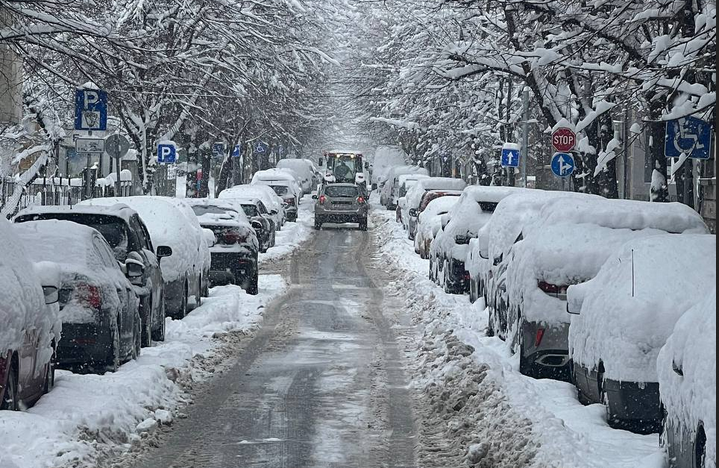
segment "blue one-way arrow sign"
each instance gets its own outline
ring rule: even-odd
[[[107,129],[107,92],[96,89],[77,89],[75,100],[75,130],[94,131],[103,131]]]
[[[505,144],[502,149],[501,158],[501,165],[504,167],[512,167],[514,168],[519,167],[520,155],[520,151],[516,144]]]
[[[679,157],[683,154],[687,154],[689,158],[704,159],[709,159],[711,147],[711,125],[703,120],[693,117],[688,117],[670,121],[666,123],[665,154],[668,157]]]
[[[568,177],[574,172],[575,168],[575,162],[573,156],[569,153],[555,153],[551,161],[551,169],[554,174],[559,177]]]

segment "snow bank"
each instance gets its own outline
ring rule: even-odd
[[[657,382],[656,360],[660,349],[665,343],[679,318],[701,298],[704,293],[716,284],[716,238],[711,235],[662,235],[630,241],[607,261],[595,279],[569,289],[570,304],[582,303],[580,315],[572,317],[570,329],[570,352],[574,360],[589,368],[595,368],[601,360],[604,364],[606,377],[616,381]]]
[[[706,459],[708,468],[716,468],[716,326],[716,288],[707,297],[683,315],[676,325],[673,332],[660,352],[657,361],[658,380],[660,385],[661,399],[667,412],[667,417],[676,424],[693,432],[702,422],[707,435]],[[683,376],[678,375],[673,369],[674,364],[682,367]]]

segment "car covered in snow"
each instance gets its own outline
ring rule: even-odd
[[[467,256],[470,241],[491,218],[494,211],[500,201],[520,189],[512,187],[482,186],[470,186],[465,188],[456,204],[449,213],[442,216],[441,227],[430,247],[430,279],[443,286],[446,292],[457,294],[468,292],[469,288],[469,276],[465,268],[465,263]]]
[[[572,315],[569,330],[569,354],[573,364],[574,380],[582,401],[590,403],[605,403],[609,425],[644,432],[657,431],[661,420],[657,358],[679,319],[702,298],[702,294],[716,285],[716,239],[714,235],[666,234],[636,239],[625,244],[607,260],[592,280],[570,287],[568,293],[568,310],[579,314]]]
[[[570,376],[568,342],[569,316],[566,312],[567,288],[591,280],[598,272],[607,259],[614,255],[624,243],[643,237],[668,233],[706,233],[707,229],[701,217],[687,205],[610,199],[582,196],[578,197],[561,197],[550,200],[542,207],[536,222],[524,226],[506,260],[506,305],[496,311],[500,320],[506,323],[507,339],[520,358],[520,372],[533,377],[547,377],[568,380]]]
[[[318,230],[322,228],[323,224],[330,223],[357,223],[360,230],[367,231],[369,206],[365,193],[362,188],[354,184],[346,183],[336,183],[323,185],[318,193],[312,197],[316,200],[314,211],[314,227]]]
[[[397,205],[399,186],[399,176],[406,174],[417,174],[429,177],[429,171],[425,168],[421,168],[417,166],[398,166],[392,168],[387,171],[387,177],[382,188],[380,196],[380,203],[389,210],[394,211]]]
[[[398,189],[396,194],[391,202],[394,207],[395,205],[396,216],[397,222],[402,223],[405,228],[402,218],[402,214],[406,209],[406,201],[407,203],[406,195],[418,182],[420,180],[429,178],[429,176],[422,174],[403,174],[398,177],[397,185]]]
[[[211,230],[215,237],[215,243],[210,249],[212,261],[210,272],[210,280],[213,285],[233,284],[242,286],[248,293],[253,295],[258,293],[258,285],[259,267],[258,260],[259,244],[256,233],[242,208],[237,209],[235,205],[226,201],[214,199],[188,199],[202,227]]]
[[[425,196],[432,192],[436,194],[436,198],[442,193],[447,193],[460,194],[467,184],[462,179],[438,177],[431,177],[429,178],[419,179],[410,189],[405,196],[405,200],[401,207],[402,211],[401,216],[401,220],[408,233],[408,238],[413,241],[416,231],[417,218],[421,210],[426,207]]]
[[[118,198],[97,198],[81,202],[79,206],[112,206],[118,203],[125,204],[137,212],[147,228],[154,245],[169,247],[172,253],[163,249],[157,249],[158,256],[163,256],[160,265],[163,278],[165,293],[166,314],[174,318],[182,318],[193,309],[200,306],[205,285],[202,275],[209,276],[209,247],[204,231],[195,217],[196,225],[192,223],[188,213],[167,197],[134,196]],[[191,207],[186,205],[194,217]]]
[[[422,259],[428,259],[431,245],[432,242],[441,229],[441,218],[452,209],[459,199],[460,193],[434,192],[430,192],[426,195],[435,195],[437,196],[427,197],[425,201],[430,200],[418,215],[416,225],[416,232],[414,238],[415,252],[419,254]]]
[[[288,171],[279,169],[268,169],[270,170],[259,171],[254,174],[250,185],[263,185],[271,187],[275,192],[283,201],[288,221],[296,221],[299,205],[303,194],[302,189],[296,181],[296,176]]]
[[[16,410],[32,405],[53,386],[57,344],[60,340],[62,323],[59,318],[58,295],[59,278],[51,274],[52,269],[47,263],[34,265],[28,258],[27,249],[13,226],[4,219],[0,219],[0,297],[2,305],[0,309],[0,410]]]
[[[69,221],[55,220],[27,221],[15,225],[16,232],[23,242],[30,259],[35,262],[42,262],[58,271],[60,318],[62,322],[62,335],[57,346],[57,367],[87,372],[115,371],[121,363],[138,357],[141,345],[141,320],[139,312],[139,299],[129,278],[141,277],[142,273],[141,265],[132,261],[122,265],[116,259],[112,249],[100,232],[90,227]]]
[[[287,218],[284,202],[270,186],[266,185],[237,185],[222,191],[217,197],[224,200],[255,198],[261,200],[263,204],[268,212],[268,216],[272,219],[272,224],[275,230],[280,231],[284,224]]]
[[[147,228],[138,214],[126,205],[119,203],[113,206],[36,206],[21,211],[13,220],[17,223],[52,219],[71,221],[91,227],[101,233],[112,249],[118,262],[124,264],[128,262],[137,262],[142,266],[143,272],[142,276],[130,279],[140,299],[140,313],[142,321],[142,346],[151,346],[151,340],[163,341],[165,333],[165,322],[164,285],[158,257]],[[159,251],[167,253],[169,249],[164,245]]]
[[[308,160],[300,159],[291,159],[283,159],[277,162],[276,167],[279,169],[287,169],[293,171],[299,179],[299,183],[304,193],[306,194],[311,192],[313,187],[317,185],[312,183],[316,181],[316,177],[314,167]]]
[[[661,402],[663,409],[663,423],[662,444],[668,452],[669,464],[670,468],[716,468],[716,458],[716,291],[716,287],[713,291],[680,318],[671,335],[657,357],[657,372]]]

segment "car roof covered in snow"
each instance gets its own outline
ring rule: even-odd
[[[685,232],[702,233],[709,232],[702,218],[697,212],[686,205],[678,203],[655,203],[644,201],[607,199],[599,197],[573,197],[551,200],[543,207],[540,217],[543,221],[534,226],[540,228],[547,225],[563,223],[589,223],[610,228],[624,228],[636,230],[650,228],[658,229],[671,233],[681,233]]]
[[[668,420],[675,424],[679,423],[688,430],[694,430],[703,424],[708,434],[716,434],[716,388],[717,384],[716,361],[716,287],[706,297],[695,305],[680,318],[657,359],[657,370],[662,404],[666,410]],[[716,438],[711,436],[707,438],[707,455],[716,454]],[[673,370],[675,366],[681,366],[682,376]]]
[[[614,380],[640,382],[657,382],[656,358],[680,317],[716,285],[716,237],[708,234],[665,234],[631,240],[608,259],[594,279],[568,289],[568,299],[571,308],[581,311],[580,315],[571,318],[570,345],[573,359],[591,368],[601,360],[605,366],[605,376]]]
[[[272,188],[266,185],[237,185],[222,191],[217,197],[221,199],[246,199],[251,198],[261,200],[270,210],[273,207],[278,210],[282,209],[282,199],[276,194]]]

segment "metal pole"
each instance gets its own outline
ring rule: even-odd
[[[525,87],[522,94],[523,104],[523,139],[522,146],[521,169],[522,185],[525,189],[527,186],[527,174],[528,152],[528,143],[529,137],[528,133],[529,109],[529,88]]]
[[[85,179],[86,199],[92,198],[91,181],[90,169],[91,163],[91,154],[87,152],[86,157],[86,162]]]
[[[116,175],[117,179],[115,185],[116,187],[115,192],[116,190],[115,196],[118,197],[122,196],[121,191],[121,158],[119,157],[115,158],[116,170]]]

